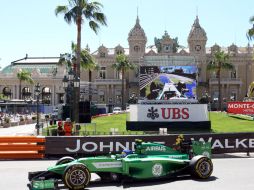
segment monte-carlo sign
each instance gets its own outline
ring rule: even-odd
[[[209,113],[207,108],[207,104],[146,104],[138,104],[136,105],[130,105],[130,114],[129,119],[127,122],[127,129],[130,130],[152,130],[152,129],[156,130],[164,127],[168,128],[173,127],[180,127],[185,126],[186,128],[195,126],[199,129],[203,125],[203,128],[210,128]]]
[[[228,102],[227,105],[227,112],[229,113],[236,114],[253,115],[254,115],[254,102]]]

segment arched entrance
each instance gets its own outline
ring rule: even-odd
[[[8,87],[4,87],[2,93],[6,98],[7,96],[7,99],[11,99],[12,93],[10,88]]]
[[[42,103],[45,104],[51,104],[51,89],[48,87],[44,87],[42,90]]]
[[[30,99],[31,95],[31,89],[28,87],[24,87],[22,90],[22,99]]]

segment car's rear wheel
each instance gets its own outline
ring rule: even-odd
[[[83,164],[75,164],[68,166],[65,170],[63,176],[63,181],[64,183],[69,189],[74,190],[79,190],[83,189],[89,184],[91,176],[89,171],[87,167]]]
[[[190,163],[191,173],[192,176],[199,179],[206,179],[210,177],[213,171],[213,165],[211,159],[207,157],[203,156],[196,156],[194,157],[193,157]]]
[[[64,164],[71,162],[75,160],[73,157],[65,156],[67,157],[63,157],[58,160],[55,165],[59,165]]]

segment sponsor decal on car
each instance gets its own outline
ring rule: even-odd
[[[166,148],[162,146],[148,146],[146,149],[146,151],[162,151],[162,152],[166,151]]]
[[[157,163],[152,167],[152,174],[156,177],[158,177],[162,175],[163,170],[163,166],[161,164]]]
[[[202,154],[202,155],[207,157],[210,158],[210,153],[206,151],[205,150]]]
[[[122,162],[118,161],[114,162],[98,162],[92,163],[94,166],[95,167],[98,169],[99,168],[117,168],[122,167]]]
[[[177,159],[181,159],[185,156],[179,155],[171,155],[167,157],[169,157],[170,158]]]

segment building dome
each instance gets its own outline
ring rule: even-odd
[[[123,47],[119,44],[119,45],[115,47],[115,54],[124,54],[125,52]]]
[[[130,30],[128,37],[128,41],[138,39],[145,39],[146,42],[147,40],[147,38],[143,29],[140,25],[139,20],[139,18],[137,17],[135,26]]]
[[[218,44],[214,43],[216,44],[212,46],[211,49],[211,54],[215,54],[214,53],[221,50],[221,48]]]
[[[198,15],[195,20],[193,25],[192,26],[191,30],[188,37],[188,41],[195,40],[202,40],[207,41],[207,38],[205,30],[200,26],[199,21]]]

